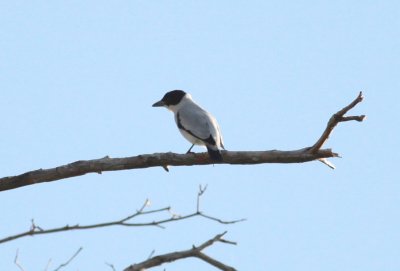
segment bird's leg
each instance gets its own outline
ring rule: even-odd
[[[188,149],[187,153],[191,153],[191,149],[193,148],[194,144],[189,148],[189,151]]]

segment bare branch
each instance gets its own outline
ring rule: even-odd
[[[229,221],[225,221],[218,218],[203,214],[199,209],[192,213],[185,215],[179,215],[172,212],[170,207],[166,207],[158,209],[148,210],[144,209],[149,206],[150,201],[147,198],[142,207],[134,213],[124,218],[117,220],[108,222],[86,225],[81,225],[77,224],[72,226],[68,225],[56,228],[49,229],[45,229],[36,225],[33,220],[30,228],[28,231],[6,237],[0,240],[0,244],[18,239],[23,237],[30,236],[77,230],[83,230],[107,227],[116,226],[132,227],[155,226],[160,228],[164,228],[163,224],[184,220],[198,216],[223,224],[232,224],[244,221],[244,219]],[[156,213],[165,213],[169,215],[167,218],[158,220],[152,220],[148,222],[135,223],[131,220],[140,216],[147,216]],[[202,194],[203,196],[204,190],[203,193],[197,196],[197,204],[199,204],[199,199]]]
[[[31,219],[31,225],[30,230],[33,231],[37,230],[39,231],[43,231],[43,229],[35,224],[34,219]]]
[[[228,271],[234,271],[237,270],[232,267],[226,265],[210,257],[203,253],[199,252],[196,256],[197,257],[200,259],[221,270]]]
[[[358,103],[362,102],[363,98],[364,98],[361,91],[356,99],[346,106],[334,114],[332,116],[328,122],[327,126],[323,133],[316,143],[311,147],[310,152],[318,152],[324,144],[328,139],[333,130],[336,126],[338,123],[348,121],[355,120],[360,122],[364,120],[366,116],[365,115],[355,116],[344,116],[348,111],[355,107]],[[328,158],[326,157],[320,157],[323,158]]]
[[[199,190],[197,198],[197,212],[200,212],[200,199],[202,195],[203,195],[207,188],[207,184],[204,188],[200,185],[199,186]]]
[[[197,247],[194,246],[190,249],[161,255],[155,256],[147,260],[137,264],[134,264],[123,270],[126,271],[139,271],[154,267],[159,266],[165,263],[169,263],[174,261],[192,257],[198,258],[219,269],[225,271],[234,271],[237,270],[216,260],[208,256],[201,251],[217,242],[221,242],[231,244],[236,244],[236,243],[225,240],[221,238],[227,233],[225,232],[217,235],[215,237],[205,242]]]
[[[207,219],[215,221],[221,224],[234,224],[239,222],[243,222],[247,220],[246,219],[242,219],[227,221],[222,220],[218,218],[214,217],[204,214],[201,212],[199,212],[198,215],[202,217],[207,218]]]
[[[71,257],[71,258],[64,263],[62,264],[53,271],[58,271],[63,268],[65,267],[73,261],[82,250],[84,248],[80,247]]]
[[[148,257],[149,260],[151,257],[153,257],[154,253],[155,255],[155,250],[152,250]]]
[[[106,262],[105,264],[110,267],[113,271],[117,271],[116,270],[113,264],[108,263]]]
[[[8,190],[39,183],[48,182],[84,175],[90,173],[100,173],[104,171],[112,171],[134,169],[154,167],[162,167],[166,164],[173,166],[209,165],[215,163],[215,161],[210,160],[207,153],[198,153],[178,154],[169,152],[167,153],[158,153],[141,155],[123,158],[111,158],[107,157],[99,159],[89,160],[82,160],[54,168],[33,170],[20,175],[0,178],[0,191]],[[276,150],[266,151],[223,151],[224,164],[240,164],[245,165],[267,163],[299,163],[311,161],[321,158],[332,157],[337,157],[330,149],[321,150],[311,153],[304,149],[292,151],[280,151]]]
[[[161,167],[168,171],[168,166],[184,166],[205,165],[216,164],[209,157],[207,153],[196,153],[178,154],[169,152],[167,153],[161,153],[147,154],[123,158],[111,158],[107,156],[103,158],[91,160],[82,160],[50,169],[41,169],[30,171],[20,175],[0,178],[0,191],[4,191],[38,183],[49,182],[84,175],[90,173],[101,173],[105,171],[111,171],[135,169],[154,167]],[[340,122],[355,120],[360,121],[365,119],[365,115],[357,116],[343,116],[352,108],[362,101],[363,97],[361,91],[359,96],[350,104],[342,109],[332,116],[328,123],[327,127],[318,141],[313,146],[297,150],[287,151],[272,150],[266,151],[222,151],[223,160],[220,164],[244,165],[268,163],[300,163],[339,156],[330,149],[321,149],[336,125]]]
[[[21,271],[25,271],[23,267],[19,264],[18,258],[19,254],[19,249],[17,249],[15,258],[14,259],[14,263]]]
[[[45,271],[49,270],[50,265],[51,265],[52,260],[51,257],[48,261],[46,266],[44,270]]]

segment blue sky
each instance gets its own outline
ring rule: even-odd
[[[54,167],[78,160],[99,158],[104,156],[123,157],[156,152],[184,152],[191,146],[178,132],[170,112],[150,106],[169,90],[183,89],[191,93],[194,99],[216,116],[220,124],[228,150],[289,150],[310,146],[321,134],[330,116],[355,98],[361,89],[365,94],[366,100],[350,113],[369,116],[364,123],[345,123],[336,128],[327,144],[344,158],[331,160],[338,167],[334,172],[319,162],[291,165],[223,166],[173,167],[168,174],[160,168],[94,174],[50,183],[30,186],[1,193],[0,237],[27,230],[33,217],[41,227],[48,228],[77,223],[86,224],[122,218],[141,206],[147,197],[155,208],[171,205],[176,213],[185,214],[194,210],[198,186],[208,184],[208,189],[202,200],[202,208],[206,213],[225,219],[247,218],[246,222],[229,226],[198,219],[171,224],[164,230],[156,228],[113,228],[64,233],[23,239],[0,245],[0,270],[18,270],[12,261],[19,248],[19,263],[27,270],[43,270],[51,257],[54,268],[67,259],[82,245],[84,251],[69,265],[68,270],[111,270],[104,262],[112,263],[119,271],[132,263],[146,259],[153,249],[158,254],[189,248],[227,230],[227,239],[239,242],[237,247],[218,244],[205,251],[211,256],[240,270],[400,270],[400,221],[399,217],[400,189],[397,173],[399,76],[400,50],[400,4],[395,1],[92,1],[35,2],[11,1],[0,3],[0,115],[1,176],[16,175],[33,169]],[[167,270],[214,269],[198,260],[189,259],[165,266]]]

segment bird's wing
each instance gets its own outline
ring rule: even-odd
[[[182,107],[177,113],[176,117],[176,121],[179,128],[184,130],[193,136],[212,145],[216,144],[217,140],[220,136],[217,123],[214,117],[210,114],[201,108],[192,106],[191,108],[186,107]]]

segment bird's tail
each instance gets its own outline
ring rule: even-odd
[[[221,154],[220,150],[216,149],[217,150],[210,148],[212,147],[207,146],[207,149],[210,159],[216,161],[220,162],[223,161],[223,158]]]

